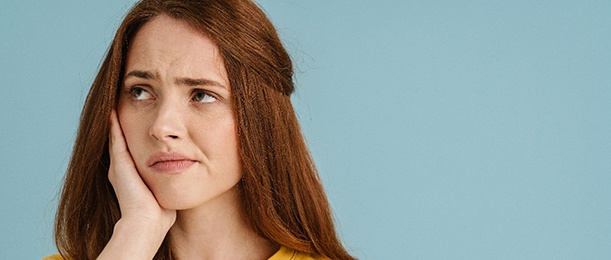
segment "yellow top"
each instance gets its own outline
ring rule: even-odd
[[[271,256],[268,260],[328,260],[328,258],[320,257],[322,256],[313,255],[301,252],[282,246],[275,254]],[[41,260],[64,260],[59,254],[55,254],[46,257]]]
[[[60,256],[62,255],[57,254],[53,254],[55,255],[52,255],[42,258],[42,260],[65,260]]]
[[[52,255],[42,258],[42,260],[65,260],[60,256],[62,255],[57,254],[53,254],[55,255]]]
[[[327,258],[316,255],[313,255],[301,252],[282,246],[275,254],[271,256],[268,260],[330,260]]]

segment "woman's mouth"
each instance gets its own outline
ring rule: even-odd
[[[179,173],[185,171],[198,161],[196,161],[182,154],[175,152],[159,152],[152,155],[147,161],[147,165],[154,171],[162,173]]]
[[[166,173],[178,173],[183,171],[187,169],[196,162],[195,161],[189,160],[172,160],[168,161],[163,161],[157,162],[150,166],[154,171]]]

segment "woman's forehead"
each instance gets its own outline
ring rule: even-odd
[[[133,38],[128,51],[125,72],[127,76],[133,70],[149,72],[152,77],[161,77],[168,76],[192,78],[209,78],[226,86],[228,85],[227,74],[222,57],[217,46],[211,38],[197,30],[185,21],[175,19],[165,15],[159,15],[142,26],[136,33]]]

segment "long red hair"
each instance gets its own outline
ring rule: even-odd
[[[278,36],[274,27],[257,5],[249,0],[170,1],[160,0],[145,0],[136,4],[127,15],[118,30],[103,63],[87,97],[80,119],[80,124],[59,204],[55,226],[55,237],[57,246],[61,254],[76,259],[93,259],[98,256],[110,238],[115,224],[120,217],[119,205],[107,176],[109,164],[108,141],[110,111],[116,107],[128,48],[132,37],[143,24],[160,14],[185,21],[215,41],[221,51],[229,77],[239,145],[239,150],[244,177],[240,184],[246,217],[253,229],[262,236],[276,243],[299,251],[321,255],[334,259],[355,259],[347,253],[337,236],[330,208],[317,172],[304,140],[289,97],[294,90],[292,63]],[[172,259],[169,242],[165,240],[154,259]]]

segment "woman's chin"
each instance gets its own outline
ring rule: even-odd
[[[154,194],[156,199],[158,203],[162,208],[172,210],[184,210],[189,209],[194,207],[198,204],[178,194]]]
[[[227,189],[216,190],[213,192],[201,192],[201,189],[197,191],[185,189],[166,189],[162,191],[152,191],[158,203],[162,208],[172,210],[186,210],[200,208],[203,206],[216,208],[217,207],[225,207],[229,205],[235,206],[241,203],[238,186],[236,185]]]

